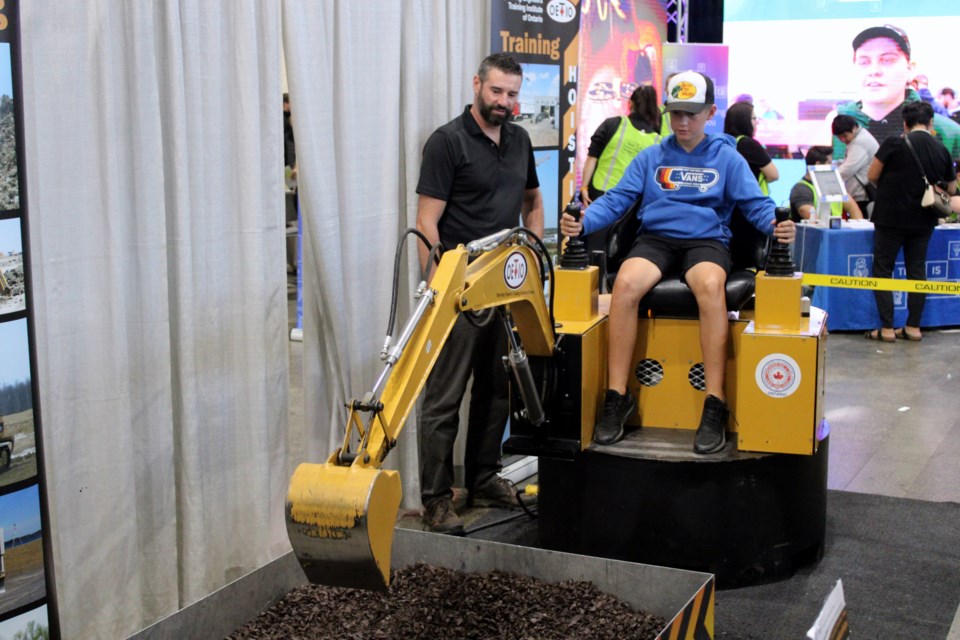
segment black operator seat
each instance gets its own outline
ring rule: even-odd
[[[731,223],[732,238],[730,244],[732,267],[726,283],[726,302],[728,311],[737,311],[749,307],[754,294],[756,273],[765,263],[771,240],[751,225],[737,207],[732,214]],[[664,278],[640,301],[639,310],[640,317],[655,316],[697,318],[699,314],[696,298],[686,284],[681,281],[679,275],[675,274]],[[618,269],[629,252],[640,226],[636,214],[641,204],[639,199],[623,216],[607,229],[605,240],[606,278],[608,289],[612,292]]]

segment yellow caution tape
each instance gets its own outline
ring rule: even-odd
[[[948,281],[924,281],[884,278],[816,274],[804,273],[802,277],[802,283],[808,285],[858,289],[913,292],[929,294],[960,295],[960,282]]]

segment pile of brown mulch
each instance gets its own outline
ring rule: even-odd
[[[655,638],[667,623],[663,618],[635,611],[621,601],[601,591],[593,583],[578,581],[550,584],[531,578],[497,571],[471,574],[420,564],[395,572],[389,592],[381,593],[308,585],[293,590],[282,600],[230,635],[227,640],[256,639],[287,639],[396,640],[481,639],[542,640],[586,638],[593,640]]]

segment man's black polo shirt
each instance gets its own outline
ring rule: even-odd
[[[499,149],[479,128],[468,105],[461,115],[435,131],[425,143],[417,193],[445,201],[446,206],[439,222],[439,238],[446,250],[506,228],[512,228],[518,225],[525,190],[539,187],[531,141],[526,131],[512,123],[504,123],[501,128]]]

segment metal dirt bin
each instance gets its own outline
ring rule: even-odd
[[[549,583],[573,580],[591,582],[599,589],[616,597],[636,609],[661,616],[669,621],[657,638],[698,639],[714,637],[714,576],[710,574],[512,545],[481,540],[429,533],[410,529],[396,528],[394,532],[391,567],[395,570],[422,563],[466,573],[481,573],[497,570],[530,577]]]

